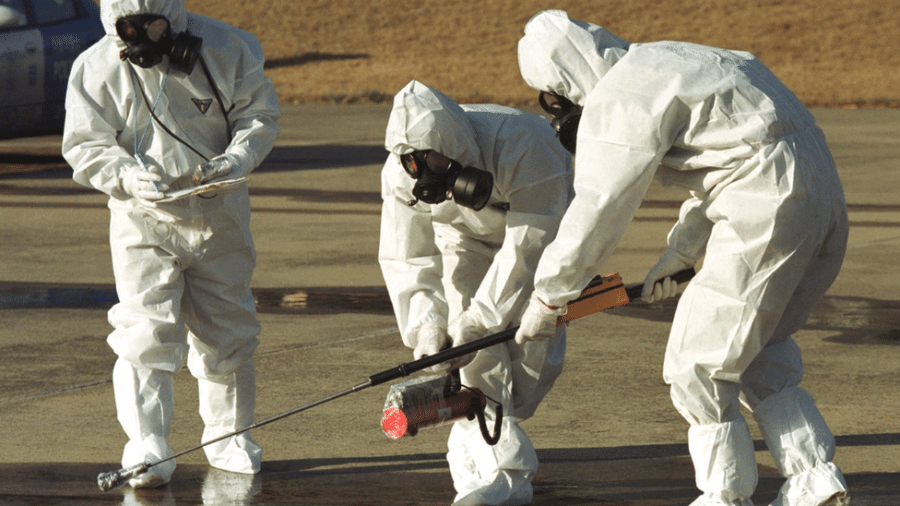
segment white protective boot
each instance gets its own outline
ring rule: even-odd
[[[536,452],[529,438],[519,426],[516,417],[504,417],[501,426],[501,437],[496,445],[490,446],[484,441],[477,421],[459,421],[454,424],[449,437],[447,458],[457,494],[452,506],[518,506],[530,504],[533,493],[531,481],[537,471],[538,463]],[[488,420],[488,427],[493,428],[493,421]]]
[[[113,381],[118,419],[129,440],[123,451],[122,464],[123,468],[146,462],[153,462],[171,456],[173,453],[167,442],[172,422],[173,404],[173,376],[170,372],[145,368],[120,358],[116,362],[113,372]],[[148,471],[131,479],[128,483],[135,488],[155,488],[169,483],[176,466],[175,459],[150,467]]]
[[[236,369],[232,374],[199,376],[192,367],[192,372],[197,376],[199,393],[199,412],[205,424],[202,441],[206,442],[229,433],[245,428],[253,424],[255,404],[255,369],[252,357]],[[250,474],[258,473],[261,467],[262,450],[252,438],[248,431],[204,447],[204,451],[211,466],[220,469],[237,473]],[[190,362],[194,355],[189,355]]]
[[[722,423],[690,426],[688,436],[689,450],[694,465],[696,485],[703,493],[690,506],[754,506],[750,498],[754,492],[758,481],[758,473],[753,444],[746,421],[742,415],[733,421]]]
[[[846,483],[840,470],[832,462],[835,450],[835,440],[810,395],[800,387],[791,387],[768,397],[754,409],[753,413],[765,441],[778,467],[778,471],[787,479],[772,506],[844,506],[850,504]]]

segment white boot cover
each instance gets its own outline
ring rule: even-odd
[[[696,486],[704,493],[690,505],[693,506],[754,506],[750,499],[757,485],[758,473],[753,444],[746,421],[742,416],[732,421],[716,424],[692,425],[688,432],[689,449],[695,470]]]
[[[840,469],[831,462],[835,451],[835,440],[810,395],[800,387],[791,387],[768,397],[754,409],[754,415],[766,443],[777,464],[779,472],[787,479],[772,506],[809,506],[840,505],[841,502],[827,502],[837,495],[836,501],[842,495],[846,496],[847,486]]]
[[[199,401],[199,412],[205,424],[202,440],[205,442],[252,425],[255,406],[255,371],[253,359],[247,361],[233,373],[224,375],[210,375],[205,378],[198,377]],[[252,474],[258,473],[261,467],[262,451],[247,431],[204,447],[204,451],[211,466],[220,469],[237,473]]]
[[[170,456],[174,453],[166,442],[171,428],[173,408],[173,376],[171,372],[150,369],[135,365],[125,359],[118,359],[113,369],[113,382],[118,419],[129,440],[126,444],[123,452],[122,463],[123,468],[146,462],[154,462]],[[176,467],[175,459],[150,467],[148,471],[128,481],[133,488],[156,488],[169,482]]]
[[[530,504],[533,493],[531,481],[537,471],[538,461],[533,445],[514,417],[504,417],[501,426],[501,438],[495,446],[487,445],[482,437],[477,421],[461,421],[454,424],[449,437],[447,458],[457,494],[453,506],[516,506]],[[493,429],[493,422],[488,419],[488,427]]]

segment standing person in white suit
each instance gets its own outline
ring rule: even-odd
[[[404,343],[414,350],[414,358],[431,355],[451,344],[457,346],[517,324],[532,290],[533,273],[543,248],[555,237],[559,222],[573,195],[571,162],[546,119],[506,107],[491,105],[459,105],[450,98],[414,80],[396,94],[386,133],[385,146],[391,153],[382,170],[383,208],[379,259]],[[500,442],[490,447],[482,438],[477,421],[457,421],[450,432],[447,457],[457,493],[454,505],[520,505],[530,503],[533,491],[531,482],[538,465],[535,449],[518,423],[532,415],[561,372],[565,353],[565,327],[558,328],[546,342],[519,344],[510,341],[478,352],[472,361],[461,368],[462,384],[476,387],[504,406]],[[491,406],[488,417],[496,416]]]
[[[263,74],[264,54],[254,35],[217,21],[185,11],[183,0],[103,0],[100,11],[107,35],[77,58],[71,73],[66,102],[66,118],[62,151],[74,170],[75,181],[109,194],[112,260],[119,302],[108,313],[113,330],[107,341],[118,357],[112,374],[118,418],[128,438],[122,457],[123,467],[172,456],[167,440],[172,422],[173,376],[186,362],[198,382],[204,441],[247,427],[253,422],[255,399],[254,353],[259,329],[250,283],[256,257],[249,227],[250,213],[247,183],[169,202],[160,202],[167,190],[185,189],[203,182],[244,177],[262,162],[273,146],[280,114],[274,87]],[[260,471],[261,449],[246,432],[203,448],[212,467],[249,474]],[[172,459],[129,481],[133,487],[156,487],[168,482],[176,466]]]
[[[663,184],[685,188],[691,193],[668,237],[668,248],[646,277],[643,297],[652,301],[676,293],[670,275],[693,265],[705,254],[703,266],[684,291],[676,312],[665,356],[664,373],[674,405],[689,423],[689,447],[701,495],[692,505],[750,505],[758,477],[752,440],[740,407],[742,403],[752,412],[786,482],[773,506],[818,506],[850,503],[841,471],[831,462],[836,442],[809,394],[799,387],[803,369],[800,351],[792,337],[839,273],[846,247],[848,224],[842,186],[822,132],[799,100],[752,54],[678,42],[629,44],[598,25],[571,20],[564,11],[545,11],[531,19],[519,44],[519,66],[525,81],[541,93],[541,101],[556,118],[561,138],[575,150],[575,198],[560,226],[560,233],[541,258],[532,295],[516,340],[523,342],[552,335],[553,322],[616,247],[654,177]]]

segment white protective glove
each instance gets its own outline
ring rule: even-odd
[[[524,313],[518,330],[515,337],[516,342],[521,345],[529,341],[542,341],[550,338],[556,335],[557,323],[558,317],[566,314],[568,307],[552,308],[539,299],[536,295],[532,294],[529,300],[529,304]]]
[[[446,348],[450,341],[446,331],[437,324],[433,322],[424,322],[415,332],[416,347],[413,352],[414,361],[432,355],[433,355]],[[445,363],[433,366],[428,370],[434,373],[444,373],[449,370],[449,366]]]
[[[467,310],[462,312],[448,327],[448,333],[452,339],[452,346],[455,347],[474,341],[486,335],[487,329],[476,315]],[[476,353],[469,354],[449,361],[450,369],[459,369],[466,366],[474,360]]]
[[[433,355],[445,348],[449,340],[446,332],[437,324],[433,322],[424,322],[415,332],[416,346],[413,353],[414,359],[417,360],[427,356]]]
[[[246,176],[249,171],[242,165],[234,155],[225,153],[199,165],[193,176],[193,180],[196,185],[211,183],[219,180],[234,179]]]
[[[157,171],[156,167],[151,166],[146,169],[136,166],[132,166],[125,169],[121,176],[122,188],[124,192],[134,197],[142,204],[149,207],[157,207],[156,201],[165,197],[164,192],[169,188],[167,184],[161,183],[162,177]]]
[[[677,293],[678,285],[670,276],[694,266],[685,257],[672,250],[666,250],[657,263],[649,272],[644,281],[641,296],[646,302],[651,303],[667,298],[673,297]]]

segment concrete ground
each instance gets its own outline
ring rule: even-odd
[[[96,474],[117,469],[124,438],[116,420],[110,376],[115,358],[105,343],[107,310],[115,301],[108,245],[108,215],[103,194],[76,185],[58,154],[59,136],[0,142],[0,484],[0,504],[31,505],[234,505],[449,505],[454,493],[444,457],[447,428],[433,428],[411,438],[388,440],[379,425],[388,385],[375,386],[254,430],[253,435],[265,450],[263,472],[253,478],[211,470],[200,451],[183,456],[169,487],[137,493],[127,486],[103,494],[96,486]],[[285,106],[279,143],[251,181],[253,225],[259,260],[254,279],[263,330],[258,355],[258,421],[359,384],[373,374],[412,359],[400,341],[377,263],[379,215],[379,169],[386,155],[381,143],[389,109],[384,106]],[[900,273],[896,259],[900,238],[900,143],[900,110],[815,110],[838,163],[850,206],[850,243],[842,273],[801,332],[795,336],[804,353],[806,375],[803,386],[811,392],[838,440],[836,463],[843,469],[857,506],[900,505]],[[697,496],[686,446],[687,423],[673,410],[661,374],[663,353],[674,302],[640,304],[579,320],[570,326],[566,369],[536,415],[522,425],[537,446],[542,465],[535,479],[534,505],[684,506]],[[624,240],[602,272],[619,272],[627,282],[640,282],[664,247],[664,238],[685,195],[654,186]],[[171,445],[177,451],[198,445],[201,429],[194,382],[186,371],[176,378],[176,410]],[[781,484],[770,456],[758,445],[760,483],[753,500],[757,506],[771,502]]]

